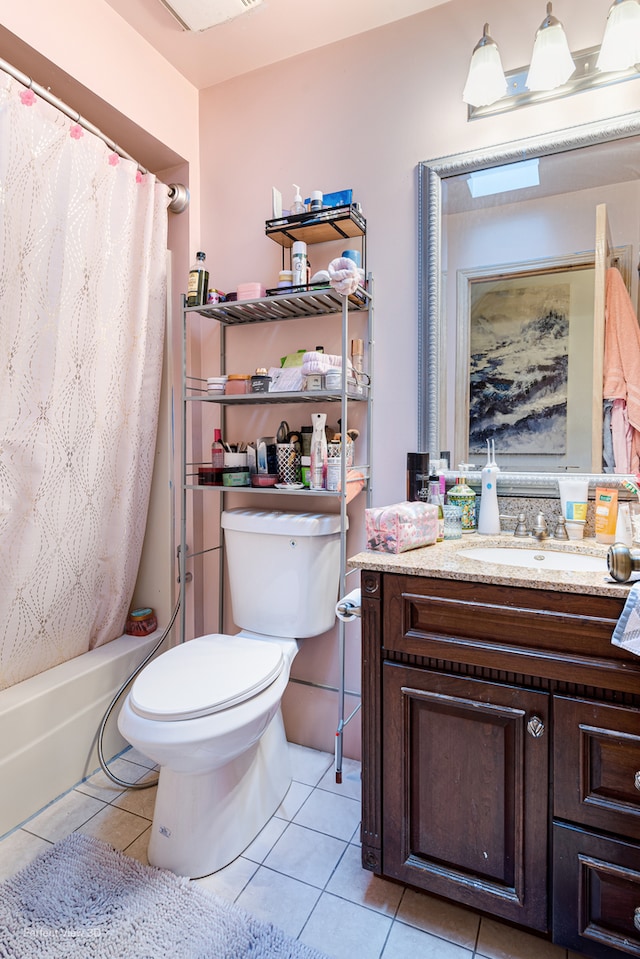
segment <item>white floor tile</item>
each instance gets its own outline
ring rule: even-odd
[[[245,858],[253,861],[257,863],[262,863],[283,833],[288,824],[286,820],[280,819],[272,818],[263,828],[256,838],[242,854]]]
[[[353,799],[324,791],[318,788],[314,790],[293,819],[294,823],[311,828],[345,841],[349,841],[359,827],[361,816],[361,803]]]
[[[264,861],[264,865],[291,877],[323,889],[344,851],[346,843],[306,828],[290,824]]]
[[[309,917],[320,895],[318,888],[272,871],[264,867],[259,867],[236,901],[241,908],[263,920],[272,922],[294,938],[298,936]]]
[[[320,781],[319,786],[323,789],[354,799],[361,800],[361,762],[348,759],[343,759],[342,764],[342,783],[338,784],[335,780],[335,770],[333,764],[330,769],[326,772]]]
[[[478,914],[473,911],[415,890],[406,889],[401,900],[396,918],[403,922],[472,950],[477,940],[480,921]]]
[[[333,758],[331,754],[289,743],[289,751],[292,777],[295,781],[315,787],[333,763]]]
[[[395,922],[392,927],[382,955],[382,959],[405,959],[412,956],[418,956],[422,959],[472,959],[473,952],[463,947],[444,940],[411,926],[406,925],[400,922]]]
[[[477,946],[477,956],[489,959],[511,959],[515,956],[519,959],[566,959],[566,950],[544,939],[522,930],[512,928],[494,920],[482,917]]]
[[[326,891],[389,916],[394,917],[404,890],[401,885],[382,879],[363,869],[361,863],[361,847],[349,844],[327,886]]]
[[[51,848],[51,843],[19,828],[6,837],[0,844],[0,881],[13,875],[27,865],[47,848]]]
[[[240,856],[227,866],[213,874],[192,881],[193,883],[218,895],[228,901],[235,902],[237,898],[255,873],[259,867],[257,863]]]
[[[95,798],[73,790],[51,804],[35,817],[29,820],[24,826],[25,830],[51,842],[55,842],[65,838],[94,816],[98,812],[105,808],[106,804]]]
[[[294,817],[300,808],[313,791],[313,787],[309,785],[299,782],[293,781],[283,801],[276,811],[275,816],[279,818],[289,821]]]
[[[79,827],[77,831],[108,843],[118,850],[124,851],[136,839],[149,828],[149,821],[112,805],[108,805],[85,823]]]
[[[392,924],[392,919],[358,905],[324,892],[320,898],[307,923],[299,937],[300,941],[319,950],[334,959],[379,959]]]

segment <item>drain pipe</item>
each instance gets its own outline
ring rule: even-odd
[[[160,638],[151,650],[120,687],[110,703],[104,715],[98,732],[97,749],[98,757],[101,769],[110,780],[120,786],[131,789],[145,789],[156,785],[159,778],[142,783],[133,783],[122,780],[110,771],[104,758],[103,741],[106,725],[115,706],[127,688],[155,654],[169,634],[173,626],[180,607],[180,598],[178,598],[168,625]]]

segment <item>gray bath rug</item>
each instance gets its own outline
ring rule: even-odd
[[[76,832],[41,855],[13,877],[0,883],[0,959],[246,959],[324,959],[319,952],[288,937],[279,928],[254,918],[232,904],[167,871],[143,865],[95,839]]]

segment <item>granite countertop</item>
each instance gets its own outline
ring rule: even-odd
[[[395,555],[377,551],[364,551],[348,558],[349,567],[380,572],[390,572],[409,575],[481,582],[595,595],[610,596],[626,599],[630,587],[639,575],[635,572],[628,583],[617,583],[609,575],[606,563],[608,547],[589,537],[579,541],[519,539],[510,534],[486,536],[475,533],[469,533],[456,540],[450,540]],[[544,552],[551,550],[594,556],[602,559],[604,569],[596,572],[552,570],[541,567],[532,569],[464,558],[463,551],[471,547],[493,547],[497,546]]]

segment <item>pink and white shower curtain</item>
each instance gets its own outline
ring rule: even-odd
[[[145,529],[155,447],[165,328],[167,217],[168,188],[109,150],[107,145],[0,70],[0,688],[5,688],[121,635],[134,588]]]

